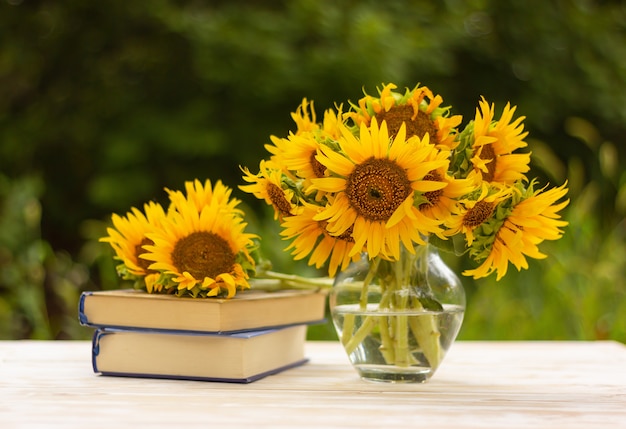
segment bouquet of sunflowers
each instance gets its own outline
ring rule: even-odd
[[[295,259],[309,258],[309,263],[321,268],[328,260],[330,277],[366,252],[369,259],[398,260],[401,247],[412,253],[416,245],[433,244],[468,254],[480,266],[464,273],[478,279],[496,271],[498,280],[506,273],[509,261],[519,270],[528,267],[526,257],[544,258],[537,246],[541,241],[558,239],[565,224],[557,213],[569,203],[560,201],[567,191],[565,185],[552,189],[538,188],[535,180],[528,180],[525,174],[529,171],[530,153],[514,153],[525,146],[522,118],[512,119],[516,109],[507,103],[499,119],[495,118],[494,106],[482,98],[474,119],[460,130],[461,116],[450,114],[450,107],[442,107],[442,98],[423,85],[397,93],[395,84],[387,84],[374,96],[366,95],[344,113],[342,105],[325,111],[322,122],[318,124],[312,102],[305,100],[292,116],[298,128],[285,138],[272,137],[266,148],[271,155],[268,160],[262,160],[257,175],[245,170],[244,179],[251,184],[240,187],[271,204]]]

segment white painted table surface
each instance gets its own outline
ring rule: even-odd
[[[626,345],[615,342],[458,342],[454,344],[439,370],[429,382],[416,385],[374,383],[360,380],[338,342],[307,342],[308,364],[246,385],[192,381],[107,377],[93,374],[91,366],[89,341],[0,341],[0,428],[186,428],[369,428],[601,428],[605,429],[626,427]]]

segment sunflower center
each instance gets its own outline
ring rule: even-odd
[[[201,280],[207,277],[215,279],[219,274],[231,272],[235,261],[236,256],[225,239],[212,232],[201,231],[199,232],[194,232],[187,236],[178,240],[172,253],[172,259],[174,264],[180,273],[189,272],[194,279]]]
[[[417,116],[413,120],[414,111],[411,105],[394,106],[388,111],[382,111],[375,116],[379,124],[385,119],[390,137],[394,137],[398,132],[403,122],[406,124],[406,130],[407,138],[411,137],[415,135],[422,139],[427,132],[429,134],[430,142],[434,144],[438,144],[437,137],[437,129],[434,121],[430,119],[429,115],[419,109]]]
[[[419,209],[424,209],[428,207],[436,205],[439,201],[440,198],[443,194],[443,189],[438,189],[440,190],[430,191],[424,192],[423,195],[429,202],[420,204]],[[423,180],[432,181],[441,181],[442,179],[441,175],[437,171],[433,170],[424,176]]]
[[[267,187],[267,193],[273,205],[279,213],[283,216],[291,216],[291,204],[286,200],[285,195],[282,189],[278,186],[270,182]]]
[[[309,161],[313,171],[315,177],[320,178],[324,177],[325,172],[327,168],[316,159],[316,153],[317,152],[313,151],[310,156]]]
[[[346,193],[351,205],[359,215],[370,221],[387,221],[396,210],[412,192],[411,183],[405,170],[389,159],[378,159],[373,157],[356,166],[347,179]]]
[[[482,149],[479,158],[483,160],[490,160],[491,162],[486,163],[487,172],[481,171],[483,180],[489,182],[493,180],[495,175],[496,165],[496,155],[491,143],[482,146]]]
[[[144,237],[140,243],[135,246],[135,253],[137,264],[143,271],[147,273],[151,273],[156,272],[148,268],[154,262],[141,258],[140,255],[147,253],[143,246],[148,245],[152,245],[155,243],[146,237]]]
[[[467,227],[474,228],[480,225],[492,215],[495,206],[494,203],[489,202],[485,201],[478,201],[473,208],[467,211],[463,218],[463,225]]]

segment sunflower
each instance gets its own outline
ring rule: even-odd
[[[291,112],[291,117],[296,124],[296,132],[289,131],[289,137],[298,136],[305,134],[312,136],[321,128],[317,121],[317,116],[312,101],[309,101],[305,98],[295,112]],[[282,165],[283,161],[290,158],[282,153],[290,146],[289,138],[281,138],[274,136],[270,136],[271,144],[266,144],[265,149],[273,155],[269,158],[278,165]]]
[[[312,183],[312,179],[324,177],[327,168],[316,159],[320,145],[316,138],[311,134],[303,134],[305,135],[290,136],[289,141],[289,145],[285,147],[283,162],[284,167],[290,171],[289,177],[294,177],[295,181],[300,181],[300,187],[304,193],[310,193],[310,188]],[[322,193],[318,192],[318,198],[322,198]]]
[[[143,245],[153,244],[146,234],[160,227],[166,216],[162,206],[154,202],[144,204],[144,213],[134,207],[124,216],[112,215],[113,228],[107,228],[108,236],[100,239],[100,241],[109,243],[115,252],[116,258],[123,263],[117,269],[123,279],[142,280],[150,292],[151,291],[156,277],[158,277],[158,272],[149,268],[149,263],[140,257],[145,251]]]
[[[405,95],[392,91],[398,87],[394,84],[390,83],[379,89],[379,96],[375,97],[367,94],[358,101],[358,105],[352,105],[354,111],[347,115],[358,125],[363,123],[370,125],[372,118],[376,118],[379,124],[386,120],[390,136],[395,136],[402,124],[406,124],[406,133],[408,137],[415,136],[423,138],[427,133],[430,137],[430,142],[443,149],[453,149],[456,144],[456,128],[461,122],[463,118],[459,115],[449,116],[449,108],[440,107],[443,101],[442,96],[434,95],[428,87],[418,85],[412,90],[406,89]]]
[[[534,192],[532,182],[529,188],[515,205],[510,213],[505,219],[502,225],[495,233],[495,239],[491,248],[483,263],[476,269],[464,271],[464,275],[472,276],[476,279],[487,276],[496,271],[498,281],[506,274],[509,261],[519,270],[528,268],[526,256],[541,260],[547,256],[540,252],[537,246],[545,240],[555,240],[560,238],[564,232],[559,228],[565,227],[568,223],[560,219],[558,212],[568,205],[569,200],[558,203],[567,193],[566,183],[559,187],[544,192],[545,188]]]
[[[350,262],[359,260],[360,255],[352,251],[354,244],[350,229],[338,237],[330,235],[326,228],[327,222],[313,219],[322,210],[319,206],[302,202],[302,208],[298,214],[285,219],[282,224],[283,230],[280,235],[293,242],[285,250],[293,249],[292,254],[295,260],[302,260],[310,254],[308,265],[314,265],[319,269],[329,260],[328,272],[331,277],[335,275],[339,266],[343,271],[347,268]]]
[[[292,202],[295,194],[293,189],[283,185],[283,170],[275,166],[273,161],[261,160],[259,171],[257,175],[251,173],[247,168],[243,167],[242,170],[244,173],[243,179],[252,184],[239,186],[241,190],[252,194],[256,197],[263,200],[274,208],[274,219],[282,219],[293,214],[295,206]]]
[[[511,123],[516,108],[507,103],[499,120],[494,122],[494,105],[489,105],[486,100],[482,98],[476,111],[476,115],[473,124],[473,136],[471,161],[476,171],[480,172],[484,181],[512,184],[521,179],[526,179],[524,173],[529,172],[530,153],[512,153],[516,150],[528,146],[524,139],[529,134],[523,131],[523,123],[524,117],[520,117]]]
[[[316,114],[314,109],[314,105],[313,101],[308,101],[305,97],[302,102],[295,112],[291,113],[292,118],[296,124],[297,129],[295,134],[300,134],[305,132],[309,132],[315,130],[319,128],[316,118]]]
[[[452,236],[460,233],[464,234],[467,245],[472,246],[476,235],[480,235],[481,231],[484,229],[490,232],[494,229],[493,223],[502,222],[502,212],[506,206],[504,203],[510,200],[511,196],[515,192],[515,188],[510,187],[493,185],[484,182],[480,188],[478,196],[474,198],[470,197],[460,199],[454,209],[454,213],[449,219],[445,226],[448,228],[445,235]]]
[[[295,111],[290,114],[296,125],[296,132],[289,132],[289,137],[298,136],[305,134],[309,135],[313,135],[320,130],[320,126],[316,121],[317,116],[314,109],[313,102],[304,98],[302,102]],[[280,165],[290,157],[283,153],[290,147],[290,141],[286,138],[280,138],[273,135],[269,137],[273,144],[266,144],[265,149],[272,155],[270,159],[274,162]]]
[[[360,127],[360,138],[356,138],[347,128],[343,126],[338,153],[328,146],[321,146],[318,159],[330,172],[329,177],[312,180],[314,188],[331,194],[328,203],[313,220],[329,222],[326,229],[333,236],[341,236],[351,229],[355,244],[348,255],[352,256],[365,248],[370,258],[380,256],[398,259],[400,254],[400,240],[411,253],[414,242],[425,244],[420,234],[439,233],[441,222],[424,216],[414,204],[416,198],[427,192],[437,191],[446,186],[444,182],[426,179],[426,175],[431,171],[446,165],[447,161],[443,160],[426,161],[436,148],[428,142],[428,137],[421,139],[414,137],[406,139],[406,126],[402,125],[392,141],[389,136],[385,121],[378,127],[377,119],[373,118],[369,127],[363,122]]]
[[[311,178],[324,177],[325,169],[315,158],[320,144],[337,140],[341,134],[339,127],[342,123],[342,107],[338,105],[337,110],[329,109],[325,111],[323,123],[319,124],[315,127],[310,126],[304,131],[293,132],[286,138],[270,137],[274,145],[266,145],[266,150],[272,154],[270,160],[282,169],[284,174],[294,180],[303,179],[303,188],[308,188]],[[315,114],[311,113],[314,120]]]
[[[335,105],[335,109],[327,109],[324,113],[324,117],[323,121],[321,125],[321,137],[325,140],[329,140],[334,141],[338,140],[341,136],[341,129],[345,122],[345,116],[346,116],[343,112],[343,104]]]
[[[236,206],[240,204],[240,200],[231,197],[232,190],[218,180],[213,187],[211,181],[207,179],[203,185],[197,178],[193,181],[189,181],[185,182],[185,195],[180,191],[175,191],[165,188],[168,194],[171,202],[170,209],[176,209],[179,204],[185,205],[187,201],[192,201],[199,211],[205,206],[214,202],[223,206],[225,211],[231,213],[236,213],[243,215],[241,210],[236,209]]]
[[[144,246],[147,252],[140,257],[151,262],[150,269],[163,272],[159,282],[167,289],[175,289],[178,295],[189,294],[193,296],[217,296],[226,293],[228,298],[234,296],[237,288],[249,288],[248,280],[248,271],[254,269],[254,262],[250,256],[255,235],[244,233],[246,224],[237,213],[228,214],[226,210],[228,203],[214,201],[199,210],[193,198],[188,198],[184,201],[178,201],[176,208],[163,220],[162,227],[147,234],[154,244]]]
[[[418,206],[420,212],[429,218],[447,222],[454,212],[458,201],[462,197],[472,193],[481,185],[477,174],[471,171],[467,178],[458,179],[449,174],[448,170],[449,162],[449,151],[438,150],[432,151],[428,160],[444,160],[445,164],[438,168],[430,171],[423,179],[428,180],[446,183],[446,186],[440,189],[423,193],[422,200]]]

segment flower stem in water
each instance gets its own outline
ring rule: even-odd
[[[357,347],[370,333],[376,322],[374,318],[370,316],[368,316],[363,319],[363,323],[350,339],[345,344],[344,348],[348,354],[351,354]]]

